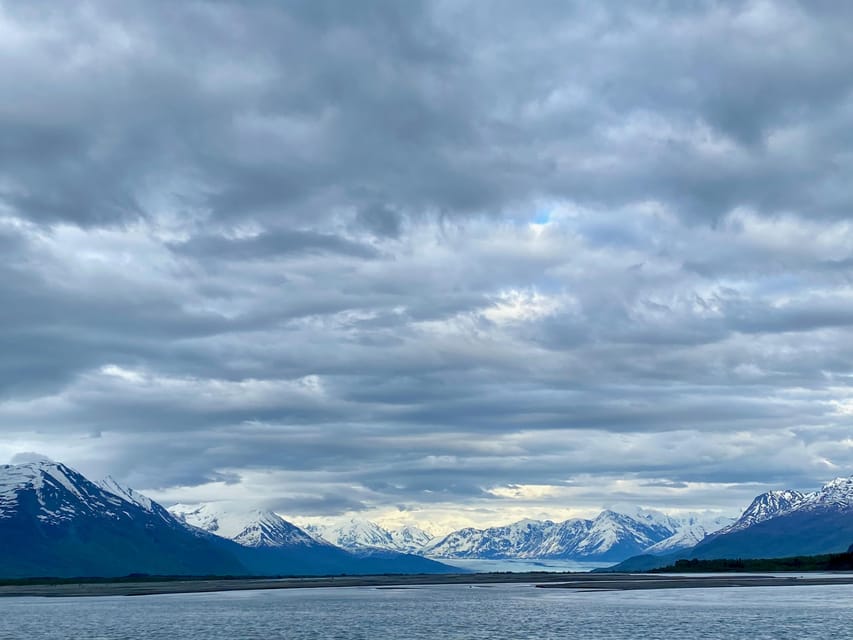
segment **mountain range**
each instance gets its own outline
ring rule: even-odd
[[[0,466],[0,578],[31,577],[121,576],[136,573],[164,575],[286,575],[413,573],[459,573],[459,569],[419,556],[387,550],[365,550],[355,554],[313,537],[270,511],[256,510],[229,512],[207,505],[192,509],[179,505],[171,511],[111,478],[97,484],[61,463],[42,460],[25,464]]]
[[[465,528],[437,537],[412,525],[389,530],[375,523],[356,518],[334,525],[307,524],[299,527],[271,511],[222,502],[191,505],[179,504],[166,508],[111,478],[95,483],[61,463],[44,460],[24,464],[0,466],[0,577],[69,576],[115,576],[136,573],[183,575],[292,575],[460,572],[447,564],[460,559],[559,559],[618,563],[614,570],[638,570],[665,566],[679,559],[762,558],[843,552],[853,543],[853,478],[838,478],[814,492],[773,491],[757,496],[737,520],[704,514],[673,515],[631,507],[612,507],[591,519],[527,520],[485,529]]]
[[[618,561],[635,554],[652,551],[661,553],[693,546],[707,534],[731,523],[733,519],[693,514],[681,517],[674,517],[652,510],[623,507],[603,511],[594,519],[573,519],[560,522],[545,520],[524,520],[507,525],[483,529],[465,528],[437,538],[413,526],[389,530],[369,521],[353,519],[336,526],[306,525],[305,529],[320,538],[349,549],[371,546],[419,554],[438,559],[563,559],[593,561]]]
[[[562,559],[584,561],[620,562],[615,569],[640,570],[664,566],[678,559],[761,558],[841,553],[853,543],[853,477],[842,477],[829,482],[817,491],[806,493],[790,489],[767,492],[756,497],[737,519],[704,514],[668,515],[653,510],[619,507],[606,510],[593,519],[574,519],[558,522],[543,520],[524,520],[508,525],[482,529],[465,528],[437,538],[417,529],[405,551],[448,561],[456,559]],[[399,531],[388,530],[368,521],[352,520],[342,525],[332,527],[306,526],[312,534],[350,549],[371,546],[400,550]]]

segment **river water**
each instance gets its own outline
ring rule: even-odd
[[[467,586],[454,585],[407,588],[328,588],[126,597],[77,598],[9,598],[0,600],[0,639],[172,640],[305,639],[501,639],[516,638],[597,640],[602,639],[797,639],[821,640],[853,638],[853,585],[833,586],[698,589],[620,592],[580,592],[535,588],[531,585]]]

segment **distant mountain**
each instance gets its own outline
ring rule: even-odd
[[[509,525],[484,529],[466,528],[453,532],[442,538],[434,540],[424,549],[424,553],[432,557],[453,558],[469,558],[492,559],[541,557],[541,549],[546,538],[556,526],[552,521],[523,520]]]
[[[322,525],[310,524],[305,526],[305,530],[318,538],[345,549],[352,550],[367,548],[396,549],[394,541],[390,531],[371,521],[353,518],[335,525]]]
[[[340,573],[363,574],[396,573],[443,573],[460,572],[455,568],[420,556],[383,548],[363,547],[355,544],[349,549],[342,548],[289,522],[270,510],[248,509],[226,503],[206,503],[197,505],[175,505],[169,508],[172,515],[188,525],[237,543],[241,546],[238,557],[253,573],[270,574],[319,574]],[[373,540],[378,536],[383,540],[393,540],[391,535],[376,525],[372,527],[353,526],[349,535],[343,537],[351,543],[355,540],[354,530],[359,530],[363,538]]]
[[[642,553],[654,555],[664,555],[691,548],[710,535],[732,524],[735,519],[718,516],[706,516],[693,514],[677,518],[678,528],[674,534],[668,538],[646,548]]]
[[[265,548],[297,547],[314,548],[331,546],[320,542],[301,529],[269,510],[239,508],[210,504],[189,505],[177,504],[169,507],[168,512],[174,517],[187,524],[224,538],[230,539],[244,547]]]
[[[368,548],[389,550],[403,553],[418,554],[433,540],[433,536],[427,532],[417,527],[409,525],[394,529],[387,529],[371,521],[357,518],[352,518],[344,522],[334,525],[326,525],[310,524],[305,526],[305,530],[314,536],[351,551],[361,551]]]
[[[585,537],[581,540],[572,552],[572,557],[605,561],[617,561],[641,552],[646,548],[670,537],[676,532],[676,524],[668,520],[639,519],[607,509],[597,516]]]
[[[483,529],[464,528],[437,538],[413,526],[390,531],[371,521],[355,518],[336,525],[307,524],[304,529],[315,536],[352,551],[370,548],[403,551],[440,559],[565,559],[595,561],[618,561],[640,552],[665,553],[694,545],[707,534],[731,523],[731,519],[691,514],[687,516],[672,517],[657,511],[621,505],[602,512],[594,520],[572,519],[562,522],[526,519],[507,525]]]
[[[692,546],[700,534],[695,518],[680,520],[656,511],[621,507],[603,511],[593,520],[573,519],[557,523],[551,521],[525,520],[509,525],[484,529],[468,528],[453,532],[442,538],[434,540],[424,548],[423,552],[431,557],[446,558],[516,559],[566,559],[594,561],[618,561],[657,546],[661,549],[676,549],[686,545]],[[715,527],[710,520],[704,527],[711,529]],[[720,527],[727,522],[721,520]]]
[[[406,553],[418,554],[434,539],[433,535],[415,526],[407,525],[397,528],[391,529],[390,532],[392,539],[393,548],[398,551]]]
[[[3,577],[24,576],[115,576],[133,573],[170,574],[246,574],[246,569],[227,548],[194,534],[170,517],[161,507],[130,494],[116,493],[97,485],[63,464],[47,461],[39,461],[25,464],[0,466],[0,573]]]

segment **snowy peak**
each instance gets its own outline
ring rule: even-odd
[[[827,483],[818,491],[805,495],[796,508],[805,509],[811,510],[822,509],[847,511],[853,509],[853,476],[849,477],[839,477]]]
[[[45,523],[58,523],[72,520],[80,515],[102,513],[111,516],[121,513],[126,502],[110,492],[106,492],[77,472],[63,464],[45,460],[21,464],[0,466],[0,519],[9,519],[27,512]]]
[[[578,544],[576,552],[585,556],[598,557],[612,557],[638,552],[674,534],[676,530],[676,524],[662,514],[650,515],[639,520],[627,515],[610,510],[605,510],[594,520],[586,537]]]
[[[248,509],[217,503],[206,503],[197,505],[187,505],[179,504],[169,507],[169,512],[176,518],[186,524],[238,543],[243,546],[256,548],[265,547],[272,548],[301,546],[306,547],[315,547],[320,544],[307,533],[271,511],[259,509]]]
[[[397,550],[392,533],[374,522],[357,518],[352,518],[347,521],[336,525],[307,525],[305,529],[318,538],[345,549],[352,550],[367,548],[376,548]]]
[[[780,516],[802,511],[832,511],[847,512],[853,510],[853,477],[839,477],[827,483],[818,491],[807,493],[792,490],[770,491],[756,497],[735,523],[719,531],[720,534],[726,534],[746,529],[754,525]]]
[[[415,526],[409,525],[389,530],[394,549],[403,552],[417,554],[433,540],[433,536],[429,533]]]
[[[451,533],[443,538],[435,540],[424,549],[424,553],[438,557],[478,558],[525,558],[536,557],[546,537],[554,525],[552,521],[523,520],[504,526],[484,529],[466,528]]]
[[[802,492],[791,490],[783,490],[781,491],[771,491],[758,495],[747,508],[736,522],[720,531],[721,534],[742,530],[790,511],[800,505],[806,496]]]
[[[310,533],[316,538],[351,551],[361,551],[367,549],[380,549],[411,554],[419,554],[435,538],[431,534],[413,525],[407,525],[393,529],[387,529],[376,523],[368,520],[357,518],[352,518],[344,522],[330,525],[312,524],[305,525],[304,529]]]

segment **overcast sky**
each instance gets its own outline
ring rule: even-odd
[[[853,467],[853,5],[830,2],[640,2],[390,1],[0,2],[0,463],[39,451],[95,477],[111,475],[163,501],[253,500],[301,520],[347,514],[447,527],[592,513],[617,501],[671,509],[739,509],[769,487],[811,489]]]

